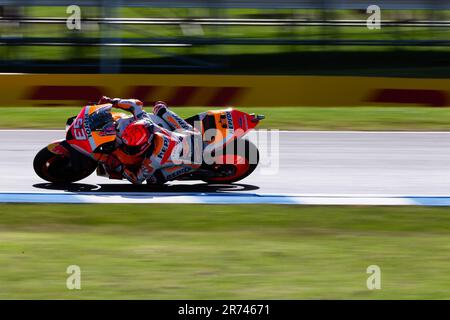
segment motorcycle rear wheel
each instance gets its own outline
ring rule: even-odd
[[[229,172],[229,174],[225,174],[222,176],[208,178],[202,180],[211,184],[216,183],[227,184],[239,181],[245,178],[251,174],[256,168],[259,162],[259,151],[257,147],[251,142],[247,140],[244,140],[245,148],[244,147],[245,152],[241,154],[236,153],[223,155],[226,160],[226,164],[214,164],[209,166],[213,171],[218,172]],[[256,163],[250,163],[250,155],[256,155]]]

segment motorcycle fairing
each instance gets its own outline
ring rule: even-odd
[[[64,144],[66,143],[64,139],[62,139],[54,141],[47,146],[47,149],[51,152],[55,154],[68,157],[70,154],[70,153]]]
[[[70,125],[68,129],[66,138],[67,142],[80,152],[89,156],[101,145],[106,143],[115,141],[116,137],[116,130],[100,131],[93,130],[90,125],[89,118],[90,115],[101,108],[111,108],[111,104],[103,104],[101,105],[90,105],[84,107]]]
[[[223,110],[214,110],[206,112],[206,117],[213,117],[215,128],[219,134],[215,135],[221,137],[222,139],[218,141],[217,139],[212,139],[207,144],[213,144],[214,142],[215,147],[225,146],[232,141],[241,137],[258,124],[259,120],[254,114],[249,114],[230,108]],[[212,129],[209,123],[208,128],[202,125],[202,133],[204,134],[207,129]],[[213,122],[210,119],[209,122]]]

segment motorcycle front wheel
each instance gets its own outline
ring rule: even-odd
[[[38,152],[33,161],[33,166],[36,173],[40,178],[52,183],[72,183],[84,179],[93,173],[97,167],[97,162],[81,154],[79,155],[80,159],[77,159],[79,165],[75,169],[70,158],[50,152],[47,148],[44,148]]]

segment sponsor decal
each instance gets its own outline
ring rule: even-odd
[[[91,129],[88,122],[89,121],[84,121],[84,128],[86,133],[89,139],[90,137],[91,139],[92,133]]]
[[[243,124],[242,117],[239,117],[238,120],[239,127],[241,127],[242,129],[243,126]],[[245,128],[243,128],[243,129],[247,129]]]
[[[164,142],[163,140],[163,145],[160,152],[158,153],[157,157],[161,159],[162,159],[164,155],[167,151],[169,146],[169,139],[165,137],[163,138]]]
[[[166,176],[166,179],[169,180],[173,179],[174,178],[179,176],[179,175],[187,173],[191,171],[191,168],[187,167],[184,167]]]
[[[50,152],[61,155],[69,156],[69,152],[59,143],[61,142],[56,142],[47,146],[47,148]]]
[[[231,112],[226,112],[226,117],[229,131],[230,130],[234,130],[234,128],[232,116]]]

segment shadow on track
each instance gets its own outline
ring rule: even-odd
[[[83,184],[79,183],[65,184],[41,183],[32,186],[36,188],[50,190],[59,190],[69,192],[84,192],[97,193],[110,192],[114,193],[135,192],[156,192],[179,193],[195,193],[199,192],[208,193],[233,192],[250,191],[257,190],[260,188],[254,185],[242,184],[210,184],[204,183],[194,184],[156,185],[158,186],[142,184],[144,185],[120,184]]]

